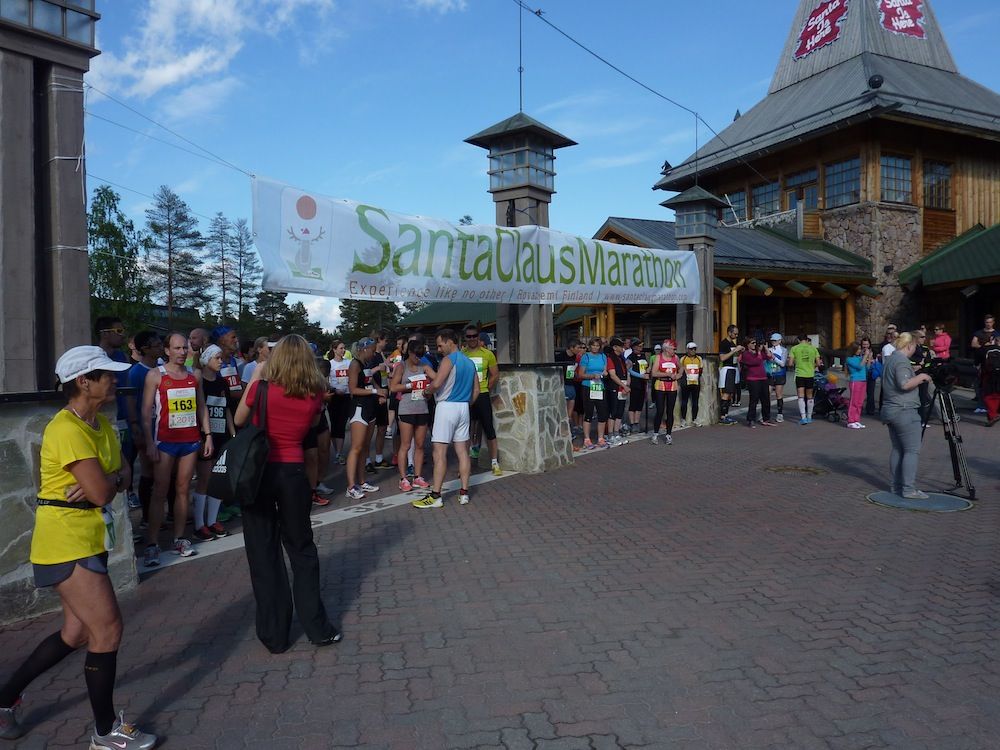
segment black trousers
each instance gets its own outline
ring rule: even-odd
[[[674,423],[674,413],[678,391],[663,391],[653,390],[653,397],[655,409],[654,424],[653,431],[655,433],[659,432],[661,423],[666,422],[666,434],[671,434]]]
[[[700,383],[689,385],[685,382],[681,381],[680,386],[680,415],[682,420],[686,420],[689,400],[691,404],[691,413],[692,421],[697,420],[699,407]]]
[[[770,421],[771,414],[770,407],[770,394],[767,382],[766,380],[751,380],[746,382],[749,394],[749,402],[747,416],[748,423],[756,420],[757,416],[757,407],[759,402],[761,410],[761,417],[763,421]]]
[[[866,381],[866,398],[864,408],[866,415],[873,416],[876,410],[875,389],[876,391],[876,380],[869,375]]]
[[[256,604],[256,632],[259,639],[272,653],[281,653],[289,648],[293,604],[306,635],[313,642],[323,641],[335,632],[327,616],[320,594],[320,567],[310,519],[311,491],[302,463],[268,464],[255,504],[243,508],[243,526],[245,547]],[[290,588],[282,549],[282,545],[290,563],[293,579]]]
[[[332,438],[341,440],[345,439],[346,428],[347,422],[351,414],[351,397],[347,395],[333,395],[328,403],[328,411],[330,419],[330,426]]]

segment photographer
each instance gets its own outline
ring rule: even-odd
[[[895,351],[885,359],[882,377],[884,401],[881,414],[889,430],[891,443],[890,464],[891,492],[907,499],[927,499],[927,495],[914,487],[917,470],[921,440],[920,399],[917,390],[920,385],[931,381],[930,375],[925,372],[915,375],[910,359],[917,348],[915,334],[904,332],[894,340]]]

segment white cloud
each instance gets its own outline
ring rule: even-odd
[[[311,319],[319,322],[323,329],[333,331],[342,321],[339,302],[338,298],[291,294],[288,298],[288,304],[298,301],[302,301]]]
[[[610,95],[607,92],[599,91],[594,92],[570,95],[561,99],[544,104],[536,110],[537,113],[542,114],[549,112],[567,109],[576,109],[585,108],[602,107],[606,105],[610,99]]]
[[[465,0],[412,0],[412,5],[416,8],[422,10],[431,10],[442,14],[454,11],[464,11],[467,6]]]
[[[231,94],[243,86],[242,82],[234,76],[227,76],[220,79],[193,84],[184,88],[177,93],[165,98],[160,106],[165,118],[172,123],[187,120],[202,119],[218,110]]]
[[[578,171],[588,171],[619,168],[651,161],[655,159],[655,155],[649,151],[646,150],[629,154],[624,154],[616,156],[596,157],[585,160],[580,166]]]

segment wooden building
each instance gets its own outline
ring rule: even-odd
[[[722,220],[731,225],[761,224],[783,218],[796,223],[802,238],[824,241],[869,260],[880,297],[848,296],[847,303],[857,302],[856,332],[878,333],[889,320],[911,325],[927,315],[915,284],[902,284],[898,275],[976,227],[990,227],[1000,222],[1000,95],[959,74],[928,0],[800,0],[767,96],[677,167],[666,166],[654,188],[680,192],[697,184],[726,201]],[[979,308],[966,304],[955,322],[955,331],[972,325]]]

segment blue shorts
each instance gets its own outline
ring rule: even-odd
[[[83,558],[62,563],[52,564],[33,564],[33,571],[36,588],[42,588],[54,586],[69,578],[77,565],[97,574],[108,575],[108,552],[103,552]]]
[[[566,401],[574,400],[576,397],[576,388],[573,382],[568,382],[564,384],[564,393]]]
[[[201,442],[181,443],[158,442],[157,445],[158,450],[176,458],[181,458],[196,452],[200,450],[201,446]]]

